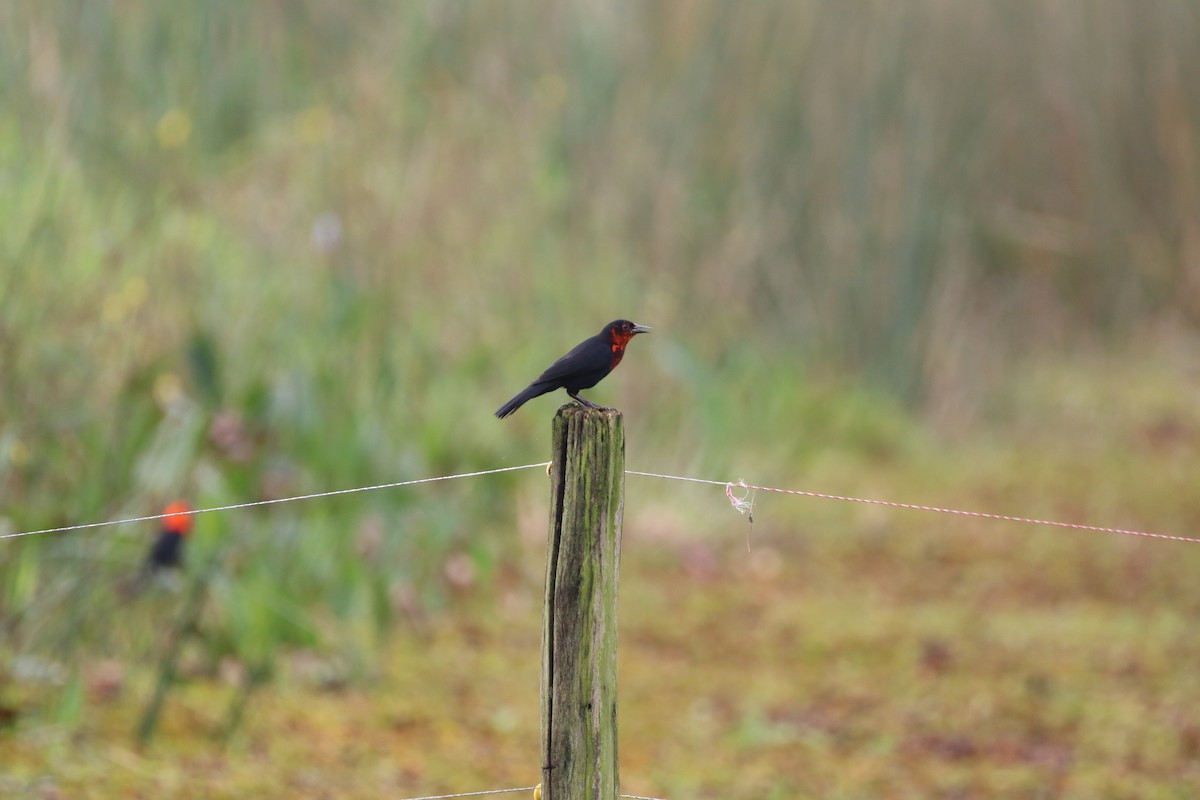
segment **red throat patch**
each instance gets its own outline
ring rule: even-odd
[[[610,369],[614,368],[619,364],[623,357],[625,349],[629,341],[633,338],[633,334],[625,333],[614,329],[611,334],[611,345],[612,357],[610,363]]]

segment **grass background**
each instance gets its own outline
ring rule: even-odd
[[[756,3],[359,3],[73,3],[48,1],[0,7],[0,528],[7,532],[151,513],[176,495],[206,506],[540,461],[548,448],[549,398],[500,425],[489,413],[566,348],[617,315],[655,326],[594,396],[626,412],[629,467],[1192,535],[1200,515],[1194,489],[1200,443],[1194,332],[1200,297],[1200,12],[1185,3]],[[1200,739],[1191,619],[1199,603],[1191,546],[759,496],[752,534],[717,491],[630,478],[622,591],[622,760],[626,790],[672,797],[1185,797],[1195,793]],[[132,601],[119,592],[153,534],[147,525],[4,541],[0,550],[0,782],[17,796],[400,796],[534,782],[537,648],[545,487],[533,472],[199,517],[188,578],[208,583],[202,628],[150,749],[131,740],[184,595],[158,588]],[[237,700],[249,674],[269,677],[237,719]]]

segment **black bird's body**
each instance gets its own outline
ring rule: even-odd
[[[552,364],[534,381],[494,413],[499,418],[506,418],[529,400],[563,387],[570,397],[588,408],[602,408],[578,395],[579,391],[593,387],[613,370],[621,361],[628,342],[637,334],[647,332],[649,328],[624,320],[617,320],[609,324],[596,335],[585,340]]]
[[[164,569],[179,569],[182,565],[185,539],[191,531],[192,521],[190,507],[184,501],[174,501],[166,506],[159,534],[148,553],[144,568],[145,572],[153,572]]]
[[[164,527],[148,553],[145,567],[149,572],[162,569],[178,568],[182,566],[184,536],[181,532]]]
[[[184,501],[176,501],[167,505],[162,517],[162,522],[156,538],[148,551],[137,576],[128,583],[125,590],[131,594],[137,594],[144,590],[152,579],[170,576],[180,571],[183,565],[187,538],[191,532],[192,522],[190,507]]]

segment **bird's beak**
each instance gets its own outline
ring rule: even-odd
[[[632,332],[634,335],[648,332],[652,329],[648,326],[636,324],[633,327]]]

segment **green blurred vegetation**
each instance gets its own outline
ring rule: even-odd
[[[18,0],[0,7],[0,533],[153,513],[177,495],[204,507],[544,460],[553,399],[539,400],[501,425],[489,413],[563,350],[618,315],[655,326],[595,396],[627,412],[630,467],[905,499],[1188,533],[1198,526],[1195,332],[1200,296],[1200,8],[1186,2],[770,2],[594,3],[332,2],[163,4]],[[235,662],[247,676],[271,675],[283,653],[317,653],[321,686],[395,673],[391,636],[409,637],[480,581],[538,594],[537,556],[514,533],[544,524],[537,476],[523,474],[201,516],[191,542],[189,581],[205,580],[204,638],[194,643],[197,673]],[[85,683],[97,659],[153,668],[164,632],[179,624],[181,595],[158,588],[132,601],[119,590],[149,545],[150,525],[0,541],[0,710],[14,703],[31,725],[85,726]],[[1098,588],[1121,576],[1173,575],[1193,558],[1084,538],[1049,547],[1044,536],[970,526],[969,545],[1003,539],[1018,552],[981,581],[1010,598],[1044,565],[1065,598],[1121,605]],[[792,526],[851,588],[858,551],[881,547],[882,517],[764,499],[758,519]],[[702,711],[724,733],[696,746],[732,747],[766,775],[782,767],[754,755],[792,745],[807,725],[766,699],[751,709]],[[728,519],[666,487],[638,484],[655,513],[640,516],[646,530],[681,530],[699,542],[728,532]],[[881,549],[921,579],[973,557],[937,560],[948,526],[923,539],[917,522]],[[686,777],[696,766],[661,754],[674,771],[635,773],[688,796],[769,797],[765,776],[741,786]],[[1139,795],[1178,764],[1166,758],[1127,767],[1118,796]],[[1082,670],[1107,629],[1090,613],[1062,622],[1084,626],[1072,668]],[[887,740],[879,764],[849,764],[819,741],[821,764],[874,771],[915,756]],[[829,796],[894,796],[852,770]],[[1179,594],[1154,601],[1194,609],[1196,589],[1166,577]],[[1090,752],[1093,768],[1132,755],[1111,742]],[[939,631],[957,613],[951,597],[928,614]],[[115,725],[132,732],[138,705],[125,698]],[[1165,622],[1159,648],[1193,646]],[[55,688],[27,697],[19,684],[33,674]],[[989,609],[988,591],[962,592],[967,609]],[[1180,720],[1181,760],[1200,738]],[[917,794],[956,782],[910,777]],[[1006,778],[988,775],[986,796],[1003,796]],[[912,600],[883,586],[881,607]],[[790,570],[807,555],[778,545]],[[1059,740],[1029,758],[1060,759]],[[722,656],[698,649],[678,667]],[[1144,668],[1167,683],[1165,657]],[[779,796],[815,791],[797,778]],[[878,608],[847,625],[878,625]]]

